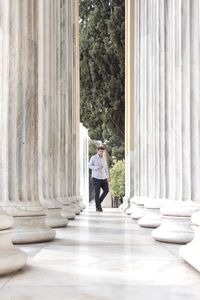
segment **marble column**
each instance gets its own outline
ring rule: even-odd
[[[70,144],[71,151],[67,154],[69,154],[68,158],[70,163],[70,168],[69,166],[70,171],[68,175],[68,180],[70,183],[70,187],[69,191],[71,199],[71,206],[73,211],[78,215],[82,209],[80,205],[80,158],[79,135],[80,117],[79,115],[80,111],[79,96],[80,98],[79,91],[80,87],[79,86],[79,29],[78,14],[79,16],[78,7],[78,0],[74,1],[70,1],[71,5],[71,30],[73,43],[72,62],[71,66],[72,78],[72,90],[70,99],[69,99],[71,107],[71,118],[70,122],[71,130],[69,133]]]
[[[58,140],[59,130],[58,126],[61,116],[61,112],[58,108],[59,106],[58,102],[60,99],[59,95],[61,86],[58,83],[60,82],[62,73],[60,72],[61,66],[58,59],[60,46],[58,46],[59,41],[58,36],[62,28],[60,24],[61,20],[59,19],[57,10],[61,8],[59,7],[54,0],[44,0],[38,2],[38,56],[38,144],[39,150],[38,154],[39,194],[40,201],[45,208],[47,216],[46,221],[47,224],[52,227],[63,227],[67,225],[67,218],[61,217],[62,203],[57,199],[59,196],[59,185],[61,178],[59,172],[59,145]],[[66,61],[63,59],[61,63],[66,67]]]
[[[74,100],[75,106],[75,117],[74,119],[76,143],[75,142],[76,151],[75,149],[76,157],[76,182],[75,195],[77,199],[77,204],[80,209],[80,211],[83,211],[86,207],[83,197],[81,196],[80,185],[80,181],[84,179],[85,178],[81,178],[80,173],[80,169],[81,157],[82,153],[80,153],[80,138],[81,140],[80,133],[80,62],[79,41],[79,1],[77,0],[73,3],[74,19],[73,23],[74,29],[74,54],[75,58],[74,65],[74,71],[75,75],[74,80],[74,88],[75,102]],[[86,162],[87,164],[87,168],[88,170],[88,159],[87,162],[85,157],[85,164]],[[86,143],[87,148],[86,152],[88,152],[88,144]],[[88,185],[88,194],[89,192],[89,183]]]
[[[148,78],[147,83],[147,97],[148,101],[147,108],[147,129],[148,149],[147,158],[148,162],[147,181],[147,196],[144,205],[144,216],[138,220],[138,224],[143,227],[156,228],[161,224],[160,208],[164,204],[165,200],[160,197],[160,149],[160,126],[161,122],[159,117],[160,113],[159,100],[160,100],[159,93],[160,89],[159,74],[159,64],[160,62],[159,47],[162,47],[163,43],[162,39],[160,39],[159,22],[159,9],[162,4],[155,0],[151,0],[147,2],[147,74]]]
[[[133,128],[134,124],[133,119],[133,100],[132,96],[134,91],[134,79],[133,75],[134,65],[134,61],[130,59],[134,54],[134,44],[132,39],[132,35],[134,35],[134,21],[131,17],[132,14],[134,14],[134,3],[132,3],[128,0],[125,0],[125,6],[126,24],[125,22],[126,30],[126,37],[125,42],[126,40],[125,49],[126,53],[125,58],[125,70],[126,74],[125,83],[125,99],[126,103],[125,112],[125,162],[126,160],[125,171],[126,174],[125,179],[125,195],[123,199],[122,209],[127,215],[131,214],[132,210],[132,204],[133,206],[132,199],[133,194],[131,188],[133,189],[133,177],[132,166],[131,151],[133,154]],[[129,126],[131,120],[133,126]]]
[[[37,21],[38,5],[38,1],[14,0],[16,1],[0,1],[0,13],[1,11],[0,26],[2,35],[3,53],[2,62],[3,60],[2,83],[3,89],[1,97],[1,142],[0,146],[1,158],[0,184],[2,206],[6,212],[14,217],[14,229],[12,233],[12,241],[16,243],[26,243],[47,241],[55,238],[55,232],[45,224],[45,212],[39,201],[38,188],[38,94],[37,84],[38,59],[38,47],[37,34],[38,26]]]
[[[57,173],[56,194],[56,198],[62,205],[62,209],[61,213],[63,217],[69,220],[73,220],[75,217],[75,213],[70,209],[71,201],[69,194],[70,184],[68,180],[68,174],[70,171],[70,164],[68,154],[71,151],[69,146],[71,142],[67,133],[71,131],[69,114],[71,114],[70,100],[72,87],[72,81],[71,77],[72,72],[70,67],[71,65],[73,46],[73,42],[71,30],[71,10],[70,1],[58,0],[60,1],[56,1],[56,20],[57,25],[56,42],[57,47],[56,52],[56,88],[57,110],[58,117],[57,122],[57,141],[58,145],[57,154]]]
[[[168,101],[171,108],[171,119],[170,123],[172,127],[169,139],[171,143],[166,153],[170,153],[170,161],[174,161],[171,167],[168,163],[169,176],[170,175],[167,187],[167,198],[172,200],[161,209],[163,220],[162,224],[158,229],[153,232],[153,237],[157,240],[166,242],[185,243],[189,242],[193,237],[193,233],[190,219],[193,212],[199,210],[199,202],[200,196],[198,183],[199,179],[199,143],[198,131],[199,115],[199,57],[199,49],[198,39],[199,35],[198,18],[198,13],[199,5],[198,1],[179,1],[173,2],[169,1],[165,9],[167,12],[168,18],[165,23],[167,28],[166,33],[169,37],[168,48],[166,60],[168,64],[166,68],[170,66],[169,72],[167,72],[169,80],[166,89],[171,92],[175,90],[175,98],[172,94]],[[175,76],[174,69],[173,65],[175,65]],[[173,84],[175,81],[175,88]]]
[[[131,212],[131,217],[136,220],[140,218],[144,215],[144,202],[146,198],[147,194],[146,176],[147,174],[147,157],[143,148],[147,147],[147,133],[146,129],[147,121],[147,115],[145,109],[147,102],[147,97],[145,89],[141,89],[141,82],[146,88],[147,80],[146,74],[145,70],[147,65],[142,61],[146,61],[147,51],[147,46],[146,17],[147,7],[145,1],[135,1],[134,4],[135,6],[134,11],[129,17],[133,20],[134,15],[134,25],[132,31],[129,38],[131,43],[131,39],[133,44],[134,48],[132,55],[130,55],[130,61],[134,60],[134,74],[139,74],[134,79],[134,92],[131,97],[134,108],[132,108],[134,113],[130,114],[130,121],[132,118],[134,119],[133,130],[130,132],[133,137],[134,144],[133,149],[135,150],[131,153],[132,167],[130,172],[134,179],[132,191],[132,199],[134,203],[135,203]],[[130,5],[133,5],[132,1],[130,1]],[[131,126],[131,122],[129,122],[129,126]],[[130,80],[130,85],[133,84]]]
[[[151,233],[156,240],[167,242],[185,243],[190,241],[193,236],[190,219],[192,214],[200,209],[199,172],[199,73],[199,1],[177,0],[143,0],[135,2],[135,12],[131,13],[135,23],[135,30],[131,37],[135,42],[134,50],[135,54],[130,58],[135,60],[135,79],[133,85],[135,90],[134,99],[134,110],[138,113],[133,115],[134,123],[134,152],[132,156],[134,160],[134,199],[140,204],[144,204],[145,214],[138,222],[141,226],[150,227],[157,227],[161,222],[161,225]],[[139,219],[135,209],[132,218]],[[161,219],[159,213],[159,208],[161,212]]]
[[[89,156],[89,142],[88,129],[84,127],[82,123],[80,125],[80,179],[81,177],[80,184],[80,193],[83,200],[83,203],[85,207],[88,207],[89,205],[89,170],[88,166]]]
[[[77,44],[76,32],[78,24],[78,14],[77,1],[60,1],[57,5],[58,17],[60,20],[60,31],[57,44],[59,45],[58,54],[58,65],[60,68],[58,71],[60,78],[58,82],[58,100],[59,104],[58,109],[61,117],[58,124],[59,130],[59,135],[58,139],[59,145],[59,176],[60,180],[59,191],[60,195],[58,199],[63,205],[62,212],[62,216],[70,219],[74,219],[76,214],[80,214],[80,208],[77,204],[78,198],[75,197],[76,192],[72,193],[76,187],[77,179],[76,153],[74,153],[78,135],[74,131],[74,126],[79,128],[79,121],[76,116],[77,112],[73,110],[74,105],[77,100],[77,81],[75,69],[77,61],[76,57],[78,49]],[[77,109],[79,110],[79,105]]]
[[[200,146],[199,142],[200,128],[200,119],[199,88],[200,70],[199,66],[200,62],[199,50],[200,30],[200,4],[198,0],[195,0],[190,2],[190,16],[192,16],[190,19],[190,88],[191,110],[191,151],[191,196],[195,202],[199,203],[200,199],[199,184],[199,172]],[[200,213],[199,211],[192,214],[192,220],[194,233],[194,237],[192,241],[188,244],[180,248],[180,255],[189,263],[200,272],[200,260],[199,256],[200,246]]]

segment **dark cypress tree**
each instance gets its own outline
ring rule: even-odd
[[[123,158],[124,144],[124,132],[125,94],[125,5],[124,0],[80,0],[80,51],[81,105],[81,120],[85,126],[89,129],[90,138],[109,142],[117,158]]]

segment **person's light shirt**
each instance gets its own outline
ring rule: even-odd
[[[92,156],[89,163],[89,167],[92,171],[92,178],[101,179],[108,179],[109,177],[108,169],[107,164],[105,158],[100,156],[97,154]]]

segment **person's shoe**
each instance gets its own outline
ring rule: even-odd
[[[96,212],[103,212],[102,208],[100,207],[98,208],[96,208]]]

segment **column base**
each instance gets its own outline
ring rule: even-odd
[[[11,230],[1,230],[0,233],[0,275],[5,275],[19,270],[23,268],[26,263],[27,259],[27,255],[22,251],[14,246],[11,241]]]
[[[198,271],[200,272],[200,254],[199,256],[200,250],[200,212],[197,212],[192,215],[192,221],[195,225],[193,226],[194,232],[194,238],[190,243],[186,245],[181,247],[179,251],[180,256],[188,263]]]
[[[131,198],[129,201],[128,205],[129,205],[125,212],[127,215],[131,215],[134,211],[136,206],[135,200],[136,202],[135,198]]]
[[[152,237],[156,240],[162,242],[179,244],[183,244],[188,242],[191,241],[194,235],[191,226],[191,222],[190,217],[181,217],[163,216],[161,226],[153,231],[152,233]]]
[[[143,217],[139,219],[138,223],[141,227],[150,228],[156,228],[160,226],[162,221],[160,212],[160,208],[164,205],[165,201],[166,200],[160,199],[147,199],[144,206],[144,215]]]
[[[76,215],[71,209],[70,204],[65,204],[67,205],[63,205],[62,211],[61,213],[62,217],[67,218],[69,220],[74,220],[76,216]]]
[[[191,225],[191,214],[195,211],[199,209],[197,205],[191,201],[173,201],[169,200],[168,203],[161,208],[162,222],[160,226],[156,229],[152,231],[152,237],[156,240],[162,242],[170,243],[183,244],[190,242],[193,238],[194,234]]]
[[[81,212],[80,205],[78,203],[77,197],[75,196],[73,196],[71,197],[70,210],[77,215],[79,215]]]
[[[144,209],[144,216],[139,219],[138,222],[138,223],[140,227],[149,228],[156,228],[160,226],[162,221],[160,215],[160,209]]]
[[[138,220],[144,216],[144,209],[145,199],[142,197],[135,197],[135,206],[133,212],[132,211],[131,218],[134,220]]]
[[[54,209],[47,209],[46,212],[46,224],[51,227],[54,228],[59,228],[67,226],[68,222],[68,220],[67,218],[62,216],[61,214],[62,212],[61,208],[56,208]]]
[[[84,209],[86,209],[86,206],[83,202],[83,198],[80,196],[78,196],[79,201],[79,205],[82,212]]]
[[[126,215],[126,211],[130,208],[130,204],[129,199],[131,199],[127,196],[123,197],[123,202],[120,206],[120,208]]]
[[[24,216],[20,217],[14,217],[14,230],[12,233],[11,238],[14,244],[24,244],[29,243],[44,242],[52,240],[55,238],[56,233],[53,229],[46,225],[45,220],[45,216]]]
[[[5,275],[19,270],[23,268],[26,263],[27,259],[27,255],[22,251],[13,245],[11,241],[11,234],[12,230],[10,228],[12,227],[13,223],[13,217],[4,213],[4,212],[0,207],[0,275]]]

